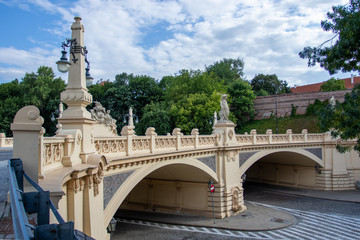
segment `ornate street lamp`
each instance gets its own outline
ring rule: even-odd
[[[93,79],[90,74],[90,63],[87,58],[87,55],[88,51],[85,46],[83,47],[78,44],[76,38],[73,39],[66,39],[66,41],[62,43],[62,46],[60,46],[64,49],[61,51],[62,55],[59,61],[56,62],[57,66],[57,68],[60,72],[65,73],[69,71],[71,66],[71,62],[68,61],[66,48],[69,48],[70,54],[72,57],[72,62],[75,63],[79,60],[75,57],[75,53],[81,53],[85,58],[85,62],[87,63],[87,67],[85,68],[86,72],[86,80],[88,81],[92,81]]]

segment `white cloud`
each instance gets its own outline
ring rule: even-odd
[[[35,0],[31,3],[47,11],[62,15],[58,25],[51,31],[55,34],[68,34],[73,16],[81,15],[85,29],[85,44],[89,51],[88,55],[92,68],[91,72],[95,79],[113,79],[116,74],[123,72],[138,74],[147,74],[156,78],[175,73],[182,68],[203,69],[205,65],[209,65],[223,58],[243,58],[245,62],[245,74],[250,81],[258,73],[271,74],[276,73],[279,78],[288,81],[290,85],[312,83],[327,80],[329,75],[319,67],[307,68],[307,61],[299,58],[298,53],[307,45],[316,46],[332,36],[320,29],[320,21],[326,19],[326,12],[331,10],[331,6],[348,3],[344,0],[330,1],[326,0],[316,1],[305,0],[301,1],[285,0],[281,1],[269,0],[260,1],[242,0],[211,0],[207,1],[199,0],[170,0],[166,1],[146,0],[80,0],[73,4],[71,9],[50,0]],[[26,50],[18,50],[19,56],[8,61],[23,71],[35,66],[28,63],[35,59],[37,63],[56,61],[59,56],[60,48],[43,53],[34,49]],[[165,28],[168,32],[165,39],[149,31],[153,29],[158,29],[157,34],[162,34]],[[0,64],[2,55],[15,49],[0,49]],[[149,44],[155,42],[150,48],[143,45],[144,41]],[[71,36],[64,35],[64,39]],[[148,37],[159,38],[155,40]],[[15,68],[11,67],[9,73]]]

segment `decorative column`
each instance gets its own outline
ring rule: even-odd
[[[81,21],[81,17],[75,17],[75,22],[71,25],[72,35],[72,39],[74,42],[71,47],[71,53],[70,57],[71,65],[68,76],[68,84],[65,91],[61,93],[61,101],[67,105],[67,109],[64,110],[62,115],[58,120],[62,127],[61,131],[59,129],[58,135],[68,134],[73,130],[75,135],[77,129],[81,131],[81,139],[76,139],[80,142],[81,148],[80,158],[71,160],[71,165],[79,163],[86,163],[88,154],[95,153],[95,148],[93,140],[92,126],[96,121],[91,118],[91,114],[86,110],[86,106],[92,103],[92,95],[88,91],[86,84],[84,46],[84,41],[83,36],[84,28],[80,21]]]
[[[225,93],[221,98],[220,104],[221,108],[220,114],[220,120],[217,121],[213,128],[213,134],[217,135],[217,143],[221,150],[217,156],[217,163],[219,167],[219,171],[217,172],[219,181],[219,189],[221,189],[218,195],[215,196],[215,201],[220,201],[219,210],[221,218],[231,216],[245,210],[246,208],[244,204],[243,195],[242,181],[239,169],[239,155],[238,151],[227,147],[229,147],[238,145],[235,134],[235,124],[228,119],[229,115],[229,108],[227,102],[227,96]]]

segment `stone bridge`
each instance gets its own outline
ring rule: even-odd
[[[75,51],[73,56],[79,60],[71,64],[67,88],[61,95],[61,101],[67,105],[66,110],[59,106],[58,131],[54,137],[44,137],[43,120],[35,106],[26,106],[17,113],[11,126],[14,138],[6,140],[1,134],[2,142],[10,144],[13,140],[13,158],[21,158],[26,172],[45,189],[50,191],[50,195],[64,219],[74,221],[76,228],[97,239],[109,239],[106,228],[116,212],[119,208],[126,209],[198,214],[208,216],[212,216],[212,207],[211,194],[208,188],[209,180],[213,181],[215,186],[214,201],[216,218],[222,218],[232,216],[246,209],[243,192],[243,180],[262,182],[298,187],[333,190],[353,189],[360,178],[360,159],[356,152],[341,154],[336,151],[336,142],[328,133],[318,134],[308,134],[306,130],[299,134],[293,134],[290,129],[284,134],[272,134],[271,129],[265,134],[257,134],[255,130],[245,135],[235,134],[234,124],[226,119],[226,113],[214,125],[212,135],[200,135],[197,129],[193,129],[190,135],[186,136],[176,127],[172,133],[165,136],[158,136],[154,128],[148,128],[145,136],[135,136],[131,110],[129,111],[129,124],[123,128],[119,136],[116,132],[115,122],[99,102],[89,113],[85,107],[92,103],[92,97],[86,87],[84,57],[80,51]],[[77,43],[83,46],[83,27],[79,18],[75,18],[72,28],[72,39],[77,39]]]
[[[360,177],[358,153],[352,152],[340,155],[335,148],[336,142],[328,133],[318,134],[308,134],[305,129],[301,134],[292,134],[291,129],[285,134],[272,134],[271,129],[265,134],[257,134],[254,129],[250,134],[240,135],[234,133],[234,124],[230,122],[217,122],[212,135],[200,135],[195,128],[189,136],[183,135],[179,129],[174,129],[172,133],[165,136],[157,136],[154,128],[148,128],[145,136],[135,136],[132,125],[124,127],[121,136],[115,136],[109,126],[96,121],[92,123],[87,147],[93,151],[85,153],[83,144],[86,140],[80,130],[67,130],[61,129],[55,137],[43,137],[42,121],[35,106],[27,106],[18,112],[12,125],[14,137],[14,157],[22,157],[25,170],[44,188],[49,191],[60,212],[65,219],[74,221],[76,228],[98,239],[106,239],[106,227],[119,208],[143,211],[157,211],[198,214],[208,216],[212,216],[211,194],[208,188],[210,178],[214,183],[215,187],[214,201],[216,218],[228,217],[245,210],[243,190],[242,186],[245,175],[247,180],[281,185],[328,190],[354,189],[355,183]],[[113,136],[98,136],[102,134]]]

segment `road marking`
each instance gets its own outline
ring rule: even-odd
[[[160,224],[155,222],[137,221],[126,219],[118,219],[119,222],[142,225],[173,230],[195,232],[237,238],[258,239],[295,240],[322,240],[337,239],[360,240],[360,230],[356,224],[360,222],[360,218],[352,217],[345,217],[337,215],[319,213],[281,207],[254,202],[249,202],[255,205],[263,206],[288,212],[300,220],[295,224],[286,228],[267,231],[239,231],[235,230],[219,229],[211,227],[200,227],[180,225],[170,224]]]

